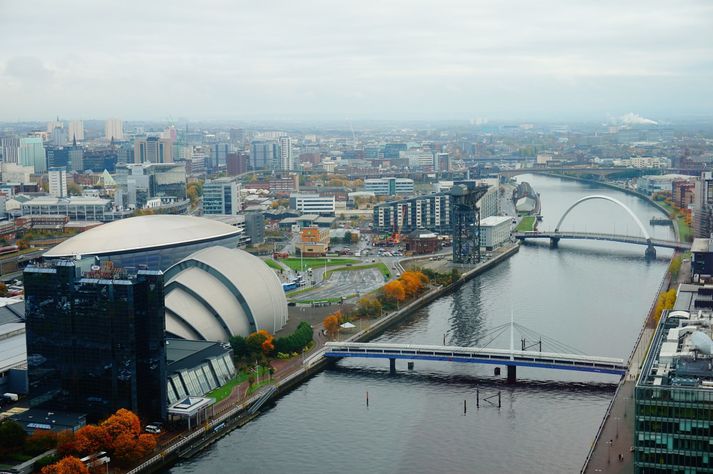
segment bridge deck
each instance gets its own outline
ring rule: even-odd
[[[540,232],[542,231],[533,231],[529,232],[522,232],[514,233],[513,236],[521,240],[536,239],[570,239],[593,240],[600,240],[611,241],[644,245],[648,245],[649,241],[645,238],[640,236],[632,236],[612,234],[562,231],[558,232],[550,231]],[[658,247],[677,249],[690,249],[690,243],[657,239],[650,239],[651,245]]]
[[[614,374],[625,374],[627,367],[622,359],[572,354],[568,354],[484,348],[383,343],[365,343],[327,342],[325,346],[325,356],[336,358],[352,357],[394,359],[425,360],[476,363],[510,366],[518,366]]]

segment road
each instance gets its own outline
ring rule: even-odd
[[[297,302],[318,300],[330,298],[347,297],[356,294],[362,295],[378,288],[384,284],[384,277],[378,269],[374,268],[369,269],[333,272],[329,280],[319,284],[314,290],[299,295],[293,300]]]

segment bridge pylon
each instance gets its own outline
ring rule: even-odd
[[[552,248],[553,249],[558,248],[558,243],[560,239],[559,237],[551,237],[550,240],[550,248]]]
[[[652,245],[650,241],[649,241],[645,251],[645,258],[650,259],[655,259],[656,257],[656,250],[654,246]]]
[[[515,384],[516,382],[516,373],[517,367],[514,365],[508,365],[507,368],[507,384]]]

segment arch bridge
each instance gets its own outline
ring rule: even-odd
[[[644,225],[628,206],[616,199],[605,195],[591,195],[582,198],[573,203],[564,213],[558,222],[553,232],[529,232],[515,233],[514,236],[520,240],[537,239],[549,239],[552,247],[556,248],[560,239],[572,239],[601,240],[621,242],[637,244],[646,246],[645,256],[652,258],[656,256],[656,252],[655,247],[660,247],[678,249],[690,249],[690,244],[676,241],[671,241],[659,239],[653,239]],[[571,232],[561,232],[560,227],[570,212],[576,207],[589,200],[603,200],[611,202],[625,210],[638,226],[643,236],[644,237],[601,233]]]

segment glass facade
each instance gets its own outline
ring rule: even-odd
[[[147,419],[164,419],[166,412],[166,372],[163,273],[155,271],[142,271],[130,276],[115,272],[111,274],[96,272],[83,275],[73,262],[59,261],[52,265],[28,267],[24,273],[25,286],[29,392],[30,405],[54,409],[87,413],[90,419],[101,419],[121,408],[127,408]]]
[[[680,318],[663,315],[654,337],[649,354],[642,369],[642,375],[635,388],[635,473],[675,473],[688,474],[713,473],[713,381],[713,370],[712,361],[704,356],[689,358],[679,352],[689,344],[683,339],[679,340],[678,334],[684,335],[690,328],[701,327],[687,316]],[[663,347],[667,344],[676,346],[674,355]]]

